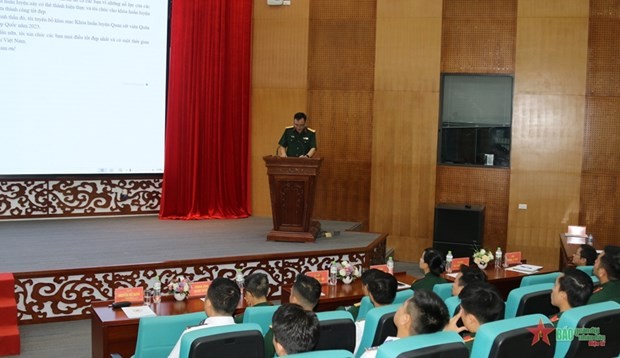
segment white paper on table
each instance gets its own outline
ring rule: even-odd
[[[541,269],[542,269],[542,266],[532,265],[523,264],[512,267],[504,269],[507,270],[526,274],[530,274],[535,273]]]
[[[405,283],[400,281],[398,281],[398,285],[397,289],[404,289],[411,288],[411,285]]]
[[[155,312],[148,306],[130,306],[128,307],[122,307],[122,309],[128,318],[138,318],[145,317],[156,316]]]
[[[445,275],[453,278],[456,278],[458,276],[458,272],[454,273],[448,273]]]

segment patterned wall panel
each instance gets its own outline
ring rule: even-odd
[[[508,207],[510,171],[506,169],[497,169],[450,166],[437,166],[437,172],[436,203],[443,203],[485,205],[484,232],[484,247],[491,249],[498,247],[506,248],[507,234]]]
[[[308,110],[310,117],[310,125],[317,130],[318,155],[325,158],[317,184],[315,211],[315,217],[332,219],[361,221],[367,226],[369,214],[370,170],[372,133],[372,104],[374,84],[375,34],[376,20],[376,0],[313,0],[310,4],[310,24],[308,60]]]
[[[82,179],[6,180],[0,181],[0,219],[83,216],[96,215],[119,215],[157,213],[159,209],[161,196],[161,178],[127,178],[125,179]]]
[[[582,175],[580,198],[580,211],[579,222],[595,235],[597,245],[618,244],[617,234],[620,230],[620,223],[617,218],[620,211],[620,153],[618,149],[620,145],[620,120],[618,116],[620,112],[620,43],[617,38],[620,31],[620,0],[590,0],[590,6],[587,77],[586,110]]]
[[[515,64],[516,19],[517,11],[517,0],[444,0],[442,38],[441,71],[453,73],[513,73]]]

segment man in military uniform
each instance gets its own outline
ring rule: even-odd
[[[572,308],[582,306],[586,304],[592,293],[593,289],[593,282],[589,275],[582,271],[574,268],[568,268],[557,278],[551,293],[551,304],[559,309],[560,312],[549,317],[554,326],[557,326],[562,313]]]
[[[620,303],[620,247],[614,246],[607,246],[596,260],[594,266],[593,273],[600,279],[600,286],[596,289],[594,291],[587,304],[609,301],[615,301]]]
[[[304,112],[299,112],[294,115],[294,125],[286,128],[279,142],[278,152],[278,156],[283,157],[312,157],[316,151],[316,135],[314,130],[306,127],[307,116]]]

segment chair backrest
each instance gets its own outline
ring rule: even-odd
[[[558,338],[556,345],[555,357],[617,357],[620,353],[620,331],[617,324],[620,320],[620,304],[613,301],[608,301],[599,303],[586,305],[578,307],[565,311],[561,316],[556,327]],[[604,337],[605,345],[593,346],[589,339],[579,340],[576,329],[582,329],[584,328],[593,328],[598,329],[600,335]],[[593,339],[594,342],[600,342],[600,340]]]
[[[245,309],[243,316],[243,323],[254,323],[258,324],[261,328],[263,335],[267,333],[272,322],[273,315],[279,306],[280,305],[274,305],[272,306],[267,306],[249,307]]]
[[[365,320],[366,315],[368,311],[374,307],[370,300],[368,296],[364,296],[361,301],[360,306],[356,320],[358,321]],[[406,289],[397,292],[394,300],[392,304],[400,304],[406,301],[406,300],[414,295],[414,291],[410,289]]]
[[[520,284],[520,287],[524,287],[532,285],[547,283],[555,283],[555,281],[560,274],[560,272],[551,272],[553,273],[531,275],[523,277]]]
[[[454,332],[437,332],[435,333],[418,335],[404,338],[382,344],[377,351],[377,358],[409,358],[420,357],[449,358],[469,358],[469,352],[459,334]]]
[[[452,289],[453,283],[443,283],[441,284],[435,284],[433,287],[433,292],[435,292],[441,299],[445,301],[447,298],[452,296]]]
[[[352,353],[346,350],[323,350],[319,351],[315,351],[295,354],[287,355],[287,357],[304,358],[353,358],[354,356]]]
[[[455,311],[458,306],[459,306],[461,301],[459,297],[457,296],[451,296],[444,301],[448,309],[448,312],[451,318],[455,315]]]
[[[196,312],[187,314],[166,316],[146,317],[141,318],[139,322],[135,353],[135,358],[156,358],[161,357],[166,358],[173,348],[184,330],[189,326],[197,325],[206,318],[205,312]]]
[[[584,272],[590,276],[593,276],[593,266],[591,265],[587,266],[577,266],[577,270],[578,269]]]
[[[243,323],[220,326],[210,327],[185,333],[181,338],[180,358],[221,357],[233,357],[264,358],[264,340],[260,326],[253,323]]]
[[[320,336],[315,350],[346,350],[352,353],[355,347],[356,330],[352,315],[346,311],[330,311],[326,312],[319,312],[316,314],[319,321]]]
[[[390,305],[384,306],[374,308],[368,311],[365,321],[363,334],[358,349],[356,353],[356,357],[360,357],[367,348],[382,344],[387,337],[396,335],[396,328],[393,321],[393,317],[400,304],[394,304]]]
[[[554,285],[553,283],[542,283],[544,284],[539,284],[516,288],[510,291],[506,304],[505,314],[505,318],[511,318],[536,313],[544,314],[546,316],[550,316],[560,311],[551,304],[551,291]]]
[[[555,332],[553,332],[553,326],[548,317],[541,314],[533,314],[531,315],[523,316],[491,322],[481,325],[476,334],[471,354],[471,357],[541,357],[552,357],[555,346]],[[527,329],[536,329],[540,326],[541,322],[549,333],[538,341],[534,341],[534,333]],[[550,344],[545,343],[544,338],[548,339]]]
[[[593,286],[595,287],[600,285],[600,280],[597,276],[593,275],[591,276],[590,276],[593,282]]]

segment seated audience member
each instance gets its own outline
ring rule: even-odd
[[[181,339],[185,333],[202,329],[207,329],[211,327],[228,325],[236,323],[232,317],[240,299],[240,290],[236,283],[226,278],[215,278],[209,287],[204,302],[204,307],[207,317],[197,326],[187,328],[182,334],[168,357],[171,358],[179,358]]]
[[[305,310],[310,312],[314,310],[319,301],[321,293],[321,285],[316,279],[299,273],[291,289],[289,300],[290,303],[298,304],[300,306]],[[273,342],[273,330],[271,329],[265,334],[264,341],[265,352],[264,356],[269,358],[274,357],[275,349]]]
[[[285,356],[291,354],[307,352],[314,349],[319,339],[319,322],[315,313],[304,309],[299,305],[290,303],[285,304],[278,308],[274,314],[272,323],[273,339],[273,345],[278,356]]]
[[[449,320],[448,312],[445,304],[438,295],[428,290],[423,289],[416,291],[414,295],[402,304],[396,312],[394,318],[394,323],[397,328],[397,337],[387,337],[385,342],[391,341],[410,336],[421,334],[434,333],[443,330]],[[376,357],[378,347],[373,347],[366,350],[361,358],[372,358]]]
[[[461,265],[460,270],[455,278],[452,288],[452,296],[458,296],[459,294],[466,285],[472,282],[486,282],[487,278],[486,274],[479,267],[475,265],[471,266]]]
[[[374,279],[369,281],[367,285],[367,290],[369,298],[375,308],[387,305],[392,304],[396,295],[398,284],[396,278],[392,275],[379,270],[374,276]],[[355,352],[359,347],[363,335],[365,324],[365,320],[355,321],[356,329],[356,337]]]
[[[556,326],[562,313],[569,309],[585,305],[593,292],[593,283],[591,277],[582,271],[574,268],[568,268],[557,278],[551,293],[551,304],[559,309],[559,313],[555,314],[550,317],[551,322]]]
[[[593,265],[598,255],[598,254],[592,245],[582,244],[573,255],[572,259],[572,263],[576,266],[589,266]]]
[[[434,285],[437,284],[446,283],[447,281],[439,276],[444,272],[445,267],[445,263],[441,253],[431,248],[424,249],[424,251],[420,259],[419,264],[420,269],[424,272],[425,276],[422,278],[414,281],[411,286],[411,289],[415,291],[419,289],[427,289],[432,290]]]
[[[248,307],[270,306],[273,304],[267,300],[267,296],[269,288],[269,283],[267,275],[263,273],[252,273],[245,281],[246,285],[244,291],[244,298]],[[235,323],[243,323],[243,314],[235,315]]]
[[[481,325],[490,322],[503,319],[505,308],[505,304],[495,287],[486,282],[472,282],[464,287],[459,295],[461,302],[461,309],[449,322],[445,329],[459,333],[467,331],[468,333],[463,336],[464,343],[471,352],[475,335]],[[464,326],[458,326],[457,321],[462,320]]]
[[[596,260],[594,265],[593,272],[600,280],[600,286],[594,290],[594,291],[587,304],[596,303],[613,300],[620,303],[620,247],[614,246],[607,246]]]
[[[374,280],[378,273],[383,271],[375,269],[370,269],[363,272],[361,277],[362,287],[364,294],[368,297],[368,283]],[[345,307],[339,307],[338,310],[345,310],[349,312],[353,316],[353,320],[356,321],[359,313],[359,309],[361,304],[361,301],[351,306]]]

